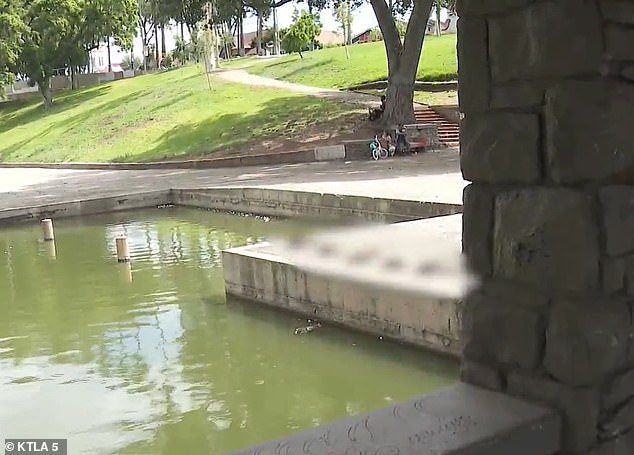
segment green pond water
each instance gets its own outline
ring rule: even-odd
[[[296,222],[175,209],[167,209],[56,221],[56,246],[41,241],[40,225],[0,227],[0,438],[69,438],[69,454],[221,454],[419,395],[455,381],[458,367],[454,361],[344,330],[327,326],[302,337],[293,334],[294,328],[306,323],[299,318],[251,303],[225,301],[220,252],[225,248],[253,243],[278,234],[288,235],[306,231],[310,226]],[[131,265],[116,263],[114,237],[127,233],[133,259]]]

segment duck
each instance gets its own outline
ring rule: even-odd
[[[301,335],[309,333],[316,329],[321,327],[321,323],[310,320],[308,320],[309,325],[305,327],[300,327],[295,329],[294,334],[297,335]]]

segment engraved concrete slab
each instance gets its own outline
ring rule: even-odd
[[[325,454],[350,455],[549,455],[557,453],[560,447],[560,418],[554,411],[536,406],[504,395],[460,383],[421,397],[370,413],[337,422],[293,435],[287,438],[235,453],[232,455],[321,455]]]
[[[320,161],[337,160],[345,159],[346,155],[345,150],[345,146],[342,144],[338,145],[326,146],[316,148],[314,152],[316,161]]]

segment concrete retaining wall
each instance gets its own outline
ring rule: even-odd
[[[383,222],[389,223],[461,213],[463,206],[456,204],[384,199],[358,196],[350,196],[270,189],[255,188],[235,189],[225,189],[201,190],[172,190],[172,202],[177,205],[274,216],[291,217],[307,217],[341,219],[361,219],[366,221]]]
[[[266,244],[232,249],[223,252],[222,256],[226,293],[237,296],[326,321],[433,350],[458,356],[462,349],[462,304],[459,300],[447,299],[435,299],[409,295],[401,292],[331,280],[298,269],[284,259],[266,252]]]
[[[118,211],[154,207],[171,204],[171,195],[169,191],[160,191],[147,193],[99,198],[38,206],[34,207],[10,209],[0,211],[0,223],[38,221],[44,218],[57,218],[73,216],[83,216]]]

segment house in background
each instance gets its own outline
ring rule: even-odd
[[[99,47],[90,52],[90,69],[92,73],[105,73],[109,72],[108,63],[108,47],[105,43],[101,43]],[[112,72],[117,72],[122,71],[121,64],[126,53],[122,49],[115,45],[111,44],[110,49],[110,53]]]
[[[368,43],[373,41],[373,32],[374,28],[370,28],[366,30],[354,36],[353,36],[351,40],[352,44],[359,44]]]

